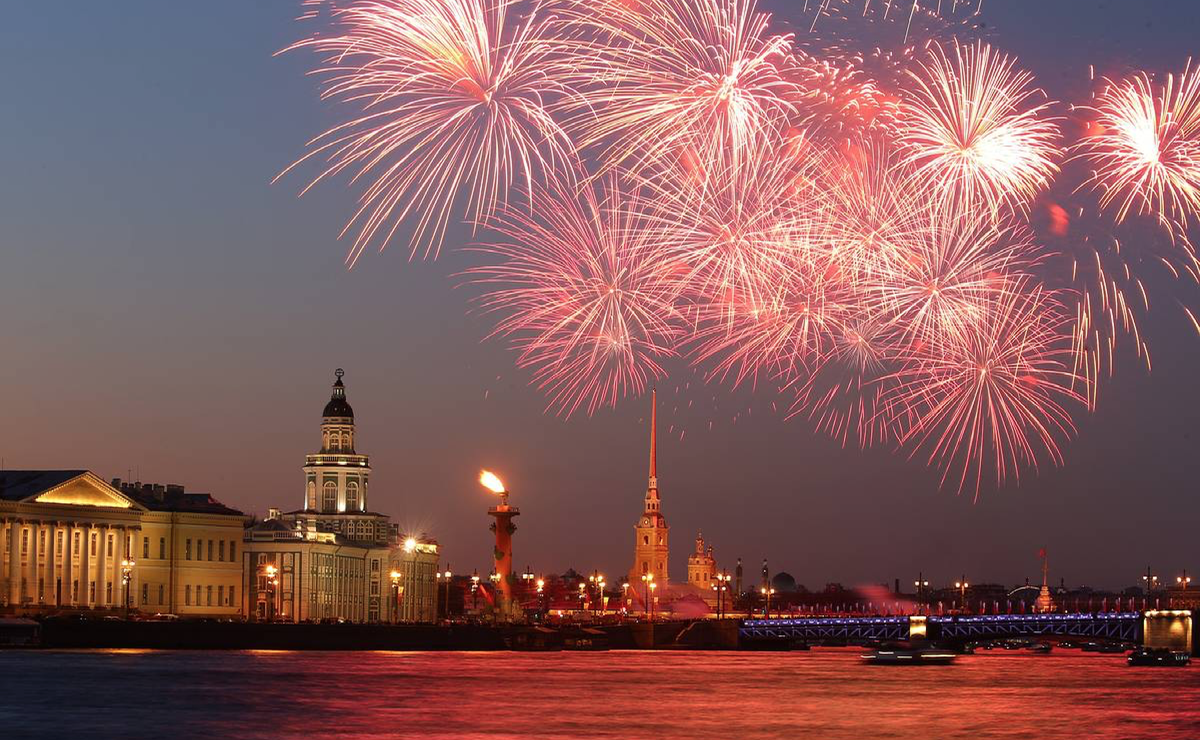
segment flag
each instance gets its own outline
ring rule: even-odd
[[[1044,547],[1038,550],[1038,557],[1044,559],[1046,558],[1047,554],[1046,548]]]

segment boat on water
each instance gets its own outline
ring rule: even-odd
[[[951,650],[929,646],[906,648],[900,647],[883,647],[861,655],[861,659],[867,664],[888,665],[943,665],[953,663],[958,654]]]
[[[1165,648],[1155,648],[1141,647],[1128,654],[1127,663],[1131,666],[1173,666],[1178,667],[1187,666],[1190,662],[1190,653],[1183,651],[1175,651]]]

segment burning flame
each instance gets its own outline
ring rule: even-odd
[[[501,494],[506,492],[504,485],[500,479],[490,471],[482,470],[479,479],[480,483],[494,493]]]

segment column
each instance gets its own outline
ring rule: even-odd
[[[43,529],[41,522],[33,522],[30,526],[26,587],[32,608],[36,608],[40,606],[41,595],[38,588],[40,573],[40,557],[39,539],[42,535]]]
[[[14,518],[9,521],[10,544],[8,577],[9,583],[8,602],[11,607],[19,604],[19,592],[21,571],[20,562],[20,546],[21,524],[20,520]]]
[[[107,525],[97,526],[97,548],[95,574],[96,586],[96,606],[106,607],[110,604],[106,601],[107,591],[107,584],[109,576],[107,569],[107,537],[109,530]]]
[[[61,576],[63,582],[62,605],[74,605],[71,589],[74,578],[73,555],[73,522],[68,522],[64,529],[64,549]]]
[[[91,606],[90,591],[92,557],[91,552],[91,539],[94,532],[94,527],[90,523],[81,527],[81,564],[79,577],[80,583],[80,590],[79,603],[83,606]]]
[[[47,541],[46,582],[47,594],[45,603],[56,608],[59,604],[58,590],[56,583],[59,573],[56,567],[59,555],[57,547],[57,537],[59,530],[58,522],[56,521],[48,525]]]

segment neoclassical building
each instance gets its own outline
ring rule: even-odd
[[[247,529],[244,547],[244,617],[288,621],[339,619],[357,622],[434,620],[438,543],[426,537],[402,537],[388,516],[368,509],[370,470],[369,457],[356,451],[355,415],[347,399],[342,370],[337,369],[330,399],[321,414],[321,451],[305,456],[304,507],[284,513],[272,509],[265,520]]]
[[[187,493],[180,487],[105,482],[89,470],[36,471],[0,471],[0,518],[4,520],[3,603],[7,611],[21,613],[123,609],[197,616],[233,616],[240,610],[234,601],[241,581],[241,568],[236,549],[241,540],[246,517],[205,494]]]
[[[634,561],[627,578],[632,586],[639,587],[643,575],[652,574],[659,587],[665,589],[668,584],[669,527],[662,513],[656,474],[656,391],[652,391],[652,405],[648,488],[644,500],[644,510],[635,527],[635,546]]]
[[[706,600],[715,600],[715,596],[712,592],[712,587],[716,583],[717,571],[717,565],[711,545],[706,546],[702,533],[698,533],[695,543],[695,551],[688,557],[687,572],[687,585],[695,587],[699,595]]]

